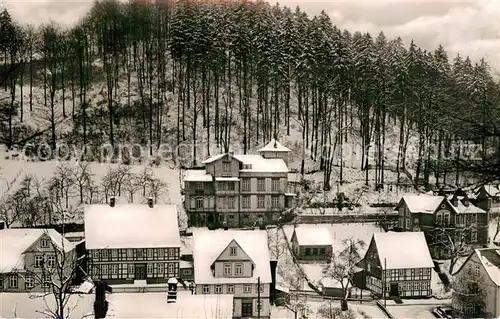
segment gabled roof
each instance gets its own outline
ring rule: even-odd
[[[6,229],[0,230],[0,273],[10,272],[10,271],[24,268],[24,261],[23,254],[31,247],[45,234],[51,239],[55,246],[60,248],[64,247],[65,252],[70,251],[75,248],[74,244],[70,242],[55,230],[53,229],[37,229],[17,228],[15,229]]]
[[[260,152],[291,152],[291,150],[280,143],[277,140],[273,139],[269,142],[269,143],[257,151]]]
[[[173,247],[181,247],[177,215],[177,207],[174,205],[155,205],[151,208],[146,204],[125,204],[112,207],[106,204],[88,205],[84,211],[86,248],[89,249],[150,248]]]
[[[487,196],[492,197],[496,197],[500,196],[500,188],[496,185],[490,184],[486,184],[488,185],[484,185],[475,193],[477,194],[483,187],[485,191]]]
[[[273,172],[288,173],[288,167],[283,159],[273,158],[271,159],[265,158],[260,155],[236,155],[233,157],[240,160],[244,164],[251,165],[252,167],[248,169],[241,169],[240,172]]]
[[[294,230],[297,240],[298,244],[302,246],[333,246],[333,242],[332,235],[326,227],[309,227],[296,227]]]
[[[380,264],[387,269],[400,269],[423,268],[431,268],[435,266],[430,255],[425,237],[423,232],[388,232],[386,233],[378,233],[374,234],[372,239],[375,243],[379,258]]]
[[[240,162],[242,161],[239,158],[238,160],[238,156],[227,153],[223,153],[221,154],[220,154],[213,156],[202,162],[202,164],[209,164],[216,161],[221,159],[225,157],[226,156],[230,156]]]
[[[424,194],[419,195],[406,195],[402,197],[402,201],[396,206],[396,210],[398,209],[402,202],[406,203],[408,208],[411,213],[424,213],[433,214],[446,197],[442,196],[432,196]]]
[[[221,261],[226,261],[222,259],[221,258],[225,251],[227,251],[230,246],[236,245],[245,255],[245,258],[237,258],[244,261],[246,257],[247,259],[248,257],[249,262],[250,260],[255,267],[255,264],[251,258],[245,251],[238,243],[234,238],[221,252],[217,258],[213,261],[212,265],[216,263],[214,262]]]
[[[465,198],[463,197],[458,197],[457,195],[458,200],[457,203],[457,207],[453,206],[453,205],[450,199],[450,205],[457,214],[477,214],[486,213],[486,211],[474,205],[469,201],[468,207],[464,205]]]
[[[219,284],[256,283],[259,276],[262,283],[271,283],[271,274],[268,244],[267,232],[263,230],[219,230],[193,229],[193,243],[194,275],[196,284]],[[217,258],[234,239],[255,264],[253,276],[249,278],[215,278],[211,269],[211,265]]]
[[[479,248],[481,249],[476,249],[469,255],[467,259],[455,273],[453,274],[454,276],[462,270],[468,263],[471,258],[475,256],[478,259],[492,281],[498,286],[500,286],[500,249],[496,248]]]

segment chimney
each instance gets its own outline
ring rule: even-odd
[[[110,207],[115,207],[115,203],[116,201],[114,196],[110,198],[110,202],[109,203]]]
[[[224,230],[228,230],[227,222],[225,220],[223,223],[223,228]]]
[[[153,198],[151,197],[149,197],[148,200],[148,206],[151,208],[155,207],[154,206]]]
[[[277,141],[278,140],[274,139],[274,148],[277,148]]]
[[[463,202],[464,206],[468,207],[470,203],[469,199],[465,193],[464,199],[463,197]]]
[[[5,221],[0,220],[0,230],[6,229],[7,228],[6,225]]]
[[[452,197],[451,202],[454,207],[458,207],[458,198],[456,194]]]

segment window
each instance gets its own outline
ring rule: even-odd
[[[227,288],[227,293],[234,293],[234,285],[228,285]]]
[[[43,265],[43,256],[41,256],[37,255],[36,257],[35,255],[35,268],[41,268]]]
[[[112,259],[115,260],[118,258],[118,249],[112,249],[111,251]]]
[[[147,257],[148,259],[152,259],[153,257],[153,249],[147,249]]]
[[[159,276],[163,275],[164,272],[163,263],[158,263],[157,265],[157,269],[158,275],[161,275]]]
[[[279,197],[277,196],[272,196],[272,208],[278,208],[279,206]]]
[[[231,264],[224,264],[224,275],[231,275],[232,271],[232,269]]]
[[[215,288],[215,293],[218,294],[222,294],[222,285],[216,285]]]
[[[136,254],[137,258],[138,258],[142,259],[144,255],[143,253],[143,249],[136,249]]]
[[[410,219],[406,219],[406,229],[410,229]]]
[[[438,213],[436,217],[436,222],[437,224],[441,224],[442,222],[442,214],[440,213]]]
[[[201,197],[197,197],[195,201],[196,205],[196,209],[200,209],[203,208],[203,198]]]
[[[48,255],[47,258],[47,266],[50,268],[54,268],[56,263],[55,256],[53,255]]]
[[[43,278],[42,287],[45,288],[49,288],[51,285],[51,276],[49,275],[45,275]]]
[[[108,265],[102,265],[101,268],[102,275],[107,275],[108,273]]]
[[[443,221],[445,225],[449,225],[450,223],[450,215],[449,213],[445,213],[444,216],[444,221]]]
[[[175,264],[173,263],[169,263],[168,266],[168,276],[174,276],[175,274]]]
[[[209,294],[210,292],[210,286],[208,285],[203,285],[203,294]]]
[[[255,299],[255,311],[258,312],[259,310],[262,311],[262,302],[264,301],[257,299]]]
[[[230,247],[230,256],[236,256],[237,254],[237,247]]]
[[[43,248],[49,248],[49,239],[41,239],[40,242],[40,247]]]
[[[18,277],[16,276],[10,276],[9,279],[9,287],[12,288],[18,288]]]
[[[101,256],[103,260],[107,260],[108,258],[108,250],[104,249],[103,248],[101,255]]]
[[[471,229],[471,242],[476,242],[477,240],[477,230],[475,229]]]
[[[127,257],[128,259],[132,259],[133,257],[133,249],[127,249]]]
[[[227,197],[227,208],[230,209],[234,209],[235,205],[235,200],[233,196],[229,196],[231,197]]]
[[[327,253],[326,252],[325,248],[320,248],[320,255],[323,256]]]
[[[129,278],[133,276],[134,275],[134,271],[135,269],[134,264],[128,264],[128,270]]]
[[[204,186],[203,183],[198,182],[197,184],[196,182],[196,190],[199,191],[199,190],[203,190]]]
[[[251,293],[252,289],[251,290],[251,285],[249,284],[245,284],[244,287],[244,293]]]
[[[311,254],[311,249],[310,248],[306,248],[305,251],[305,256],[310,256]]]
[[[257,288],[259,292],[262,293],[264,292],[264,285],[262,284],[258,285],[256,285],[256,290]]]
[[[29,289],[32,288],[33,288],[33,277],[31,276],[26,276],[25,279],[25,288]]]
[[[111,274],[114,275],[118,275],[119,271],[118,268],[118,264],[112,264],[111,267]]]
[[[272,181],[272,191],[279,191],[279,179],[277,179],[273,178]]]
[[[152,263],[148,263],[147,266],[147,274],[148,276],[152,276],[153,274],[153,265]]]
[[[242,196],[242,208],[246,209],[250,208],[250,196]]]
[[[235,190],[235,186],[234,182],[228,182],[227,185],[227,191],[233,191]]]
[[[242,179],[242,191],[250,191],[251,189],[251,185],[250,180],[249,178],[246,178]]]
[[[243,273],[243,264],[236,264],[235,267],[235,275],[242,275]]]
[[[230,171],[231,166],[230,168],[230,163],[223,163],[223,173],[230,173],[231,169]]]
[[[258,178],[257,181],[257,191],[265,191],[265,179],[263,178]]]
[[[475,267],[475,276],[479,276],[480,274],[480,267],[481,266],[477,265]]]
[[[261,195],[258,195],[257,198],[257,208],[265,208],[265,196]]]

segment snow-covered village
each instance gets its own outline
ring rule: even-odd
[[[500,8],[491,2],[382,2],[342,1],[330,2],[242,0],[198,1],[85,0],[72,2],[0,0],[0,318],[53,319],[113,318],[270,318],[373,319],[438,318],[500,318],[500,69],[498,33]]]

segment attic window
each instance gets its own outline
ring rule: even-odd
[[[443,204],[442,203],[441,208],[445,209],[443,208],[446,208],[446,206],[447,205]]]
[[[49,240],[47,239],[43,239],[41,240],[40,241],[40,247],[43,248],[49,248]]]
[[[252,165],[250,164],[243,164],[243,169],[252,169]]]
[[[237,248],[235,247],[230,247],[230,256],[236,256],[237,254]]]

